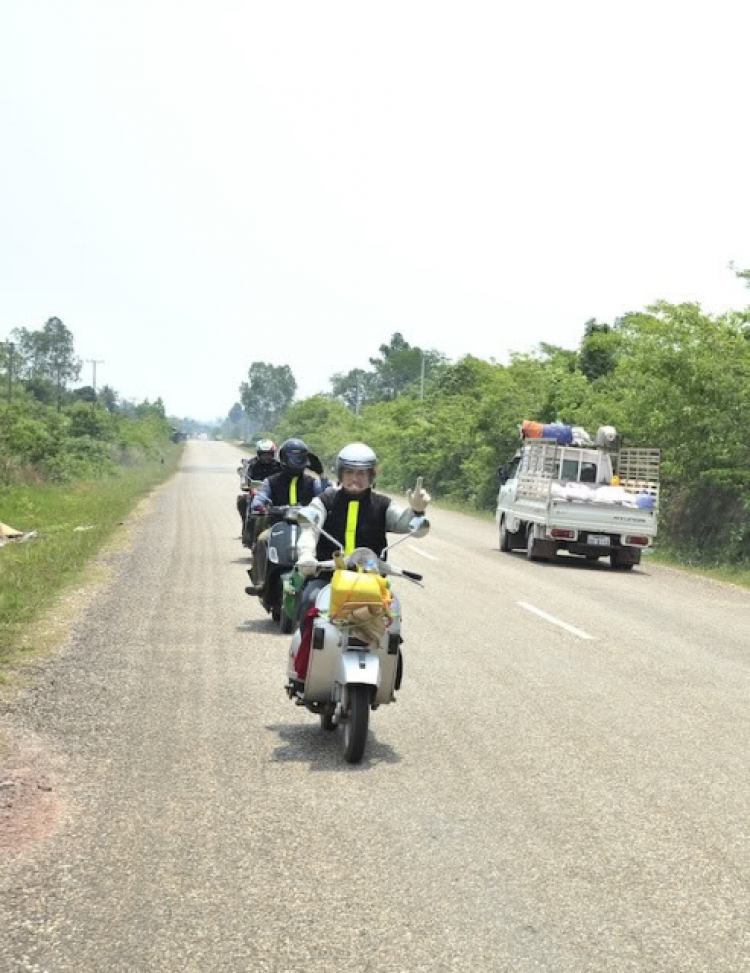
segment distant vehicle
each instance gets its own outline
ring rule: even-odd
[[[530,560],[552,560],[560,549],[593,561],[608,556],[613,570],[630,570],[641,561],[641,552],[652,547],[657,531],[660,450],[641,448],[622,448],[616,451],[603,448],[562,445],[550,440],[532,439],[526,441],[507,465],[501,467],[496,516],[499,529],[499,547],[504,553],[523,548]]]
[[[202,432],[198,434],[197,438],[200,440],[206,440],[209,438],[208,437],[207,433],[203,432]]]

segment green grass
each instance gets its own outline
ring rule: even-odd
[[[689,560],[685,555],[667,548],[657,548],[649,559],[655,563],[711,579],[750,588],[750,565],[746,562],[731,564],[704,564]]]
[[[87,562],[107,541],[140,499],[171,475],[177,466],[183,448],[175,445],[166,453],[164,462],[152,462],[124,468],[114,476],[62,485],[54,484],[0,486],[0,521],[22,531],[38,531],[37,537],[21,544],[12,541],[0,549],[0,682],[5,681],[4,671],[34,652],[34,648],[24,645],[24,636],[57,595],[80,579]],[[91,529],[76,532],[75,527],[91,525]]]

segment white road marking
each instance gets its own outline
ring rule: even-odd
[[[554,624],[579,637],[586,640],[595,640],[593,636],[569,624],[556,618],[526,602],[520,601],[517,603],[522,607],[551,623]]]
[[[439,558],[430,554],[411,544],[408,544],[409,548],[424,557],[435,561],[439,560]]]

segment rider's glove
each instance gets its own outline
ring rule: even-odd
[[[424,513],[431,498],[423,487],[423,478],[418,476],[414,490],[407,493],[407,498],[411,508],[416,513]]]
[[[297,567],[305,577],[313,577],[316,575],[318,568],[318,561],[314,558],[302,557],[297,563]]]

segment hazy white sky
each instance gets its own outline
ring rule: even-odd
[[[712,312],[746,305],[750,296],[726,268],[730,259],[750,267],[750,122],[748,117],[750,2],[566,0],[455,0],[201,0],[0,0],[0,340],[15,326],[38,327],[55,314],[73,331],[80,356],[105,360],[96,377],[130,398],[163,397],[170,413],[205,418],[226,414],[253,359],[290,364],[303,396],[327,389],[331,373],[363,365],[394,332],[455,358],[467,353],[499,359],[544,340],[573,347],[587,318],[610,319],[658,299],[699,301]]]

